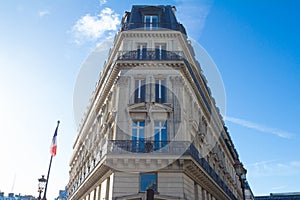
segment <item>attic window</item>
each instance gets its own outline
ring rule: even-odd
[[[158,16],[156,15],[145,15],[144,18],[144,28],[148,29],[152,30],[151,29],[159,27],[158,26]]]

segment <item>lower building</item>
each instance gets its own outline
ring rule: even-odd
[[[21,194],[17,195],[16,193],[16,195],[13,193],[9,193],[7,194],[9,195],[5,196],[4,192],[0,192],[0,200],[37,200],[37,198],[31,195],[19,195]]]
[[[67,190],[59,190],[59,195],[56,199],[55,197],[55,200],[67,200]]]
[[[270,193],[270,195],[268,196],[257,196],[256,195],[255,200],[300,200],[300,192],[292,192],[290,193]]]
[[[253,193],[248,182],[249,181],[245,181],[245,186],[244,190],[245,200],[254,200],[255,198]]]

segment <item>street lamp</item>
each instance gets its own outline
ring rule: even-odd
[[[43,191],[45,187],[46,183],[47,180],[43,177],[45,176],[43,174],[41,179],[40,177],[38,180],[39,184],[38,182],[38,189],[39,195],[38,200],[41,200],[41,194]]]
[[[246,176],[247,170],[244,168],[242,163],[238,160],[237,160],[234,165],[234,167],[239,178],[241,183],[243,198],[243,200],[245,200],[245,186]]]

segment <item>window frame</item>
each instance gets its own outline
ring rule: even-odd
[[[134,103],[138,103],[145,102],[146,100],[146,79],[135,79],[134,82],[135,89],[134,92]]]
[[[165,60],[166,58],[167,47],[166,43],[157,43],[159,44],[155,44],[155,56],[156,60]]]
[[[132,121],[131,132],[131,143],[132,152],[144,152],[145,146],[145,129],[146,125],[144,124],[147,123],[143,120],[135,120],[137,121]],[[135,134],[133,133],[136,132]]]
[[[154,149],[155,151],[160,149],[166,146],[168,141],[168,125],[167,121],[162,121],[157,120],[153,122],[154,129],[153,127],[154,132],[153,136],[154,142]]]
[[[153,30],[151,29],[156,28],[156,30],[159,26],[158,27],[159,21],[159,15],[155,14],[145,14],[143,17],[144,29],[148,29]],[[149,22],[147,22],[147,18],[149,18]],[[156,22],[153,22],[154,19],[156,19]]]
[[[137,59],[140,60],[145,60],[147,56],[147,43],[138,43],[137,46]]]
[[[160,103],[166,103],[167,101],[167,92],[166,83],[166,79],[155,79],[155,102]]]

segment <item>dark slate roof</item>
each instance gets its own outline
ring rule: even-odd
[[[159,16],[159,20],[158,25],[161,28],[169,29],[179,31],[186,35],[186,32],[184,26],[177,21],[174,11],[177,9],[173,6],[167,5],[159,5],[155,6],[147,5],[133,5],[131,10],[130,12],[126,11],[124,15],[122,20],[121,29],[122,31],[140,28],[144,28],[144,15],[155,15]]]
[[[255,197],[255,200],[300,200],[300,193],[298,192],[294,192],[296,193],[271,193],[270,196],[259,196]]]

